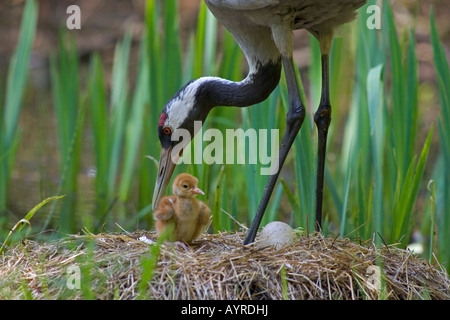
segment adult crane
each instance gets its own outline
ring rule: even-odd
[[[216,77],[203,77],[189,82],[173,96],[163,108],[158,125],[158,134],[161,145],[161,153],[152,206],[156,207],[167,186],[180,155],[172,150],[182,150],[189,142],[184,139],[180,142],[172,136],[179,129],[186,129],[194,137],[194,121],[199,121],[203,123],[211,109],[216,106],[224,106],[247,107],[258,103],[266,99],[278,84],[283,66],[287,84],[289,107],[286,116],[286,129],[281,142],[278,157],[279,164],[277,172],[273,172],[269,178],[253,221],[243,243],[248,244],[253,242],[282,167],[295,138],[301,127],[305,117],[305,109],[300,97],[293,59],[293,30],[306,29],[318,39],[320,45],[322,69],[322,89],[320,103],[314,117],[318,132],[318,155],[315,224],[317,230],[321,230],[324,169],[328,128],[331,120],[331,110],[329,90],[329,57],[333,36],[333,30],[338,26],[352,20],[355,16],[355,11],[364,4],[367,0],[204,0],[208,8],[215,16],[230,32],[238,43],[246,58],[249,66],[249,72],[246,78],[239,83]]]

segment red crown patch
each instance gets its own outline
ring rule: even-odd
[[[159,120],[158,126],[161,127],[163,126],[167,117],[167,114],[164,112],[162,112],[162,113]]]

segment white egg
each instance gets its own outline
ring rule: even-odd
[[[292,227],[287,224],[283,222],[278,221],[274,221],[266,225],[260,233],[257,243],[258,248],[262,249],[271,246],[273,246],[278,249],[283,247],[289,245],[293,244],[296,240],[296,236],[295,232]]]

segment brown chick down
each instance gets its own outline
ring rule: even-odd
[[[155,227],[159,237],[169,226],[175,227],[168,236],[168,241],[178,241],[191,244],[193,240],[197,238],[209,223],[211,211],[208,206],[194,197],[199,194],[205,194],[198,187],[198,179],[189,174],[184,173],[177,176],[173,182],[172,189],[174,195],[164,197],[160,200],[154,213]]]

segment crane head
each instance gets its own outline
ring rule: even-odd
[[[174,95],[164,107],[159,120],[158,127],[158,135],[161,146],[161,151],[159,165],[152,203],[153,211],[157,206],[159,201],[164,194],[172,175],[176,165],[184,149],[190,142],[201,127],[211,108],[205,101],[200,89],[203,81],[193,80],[187,84]]]

